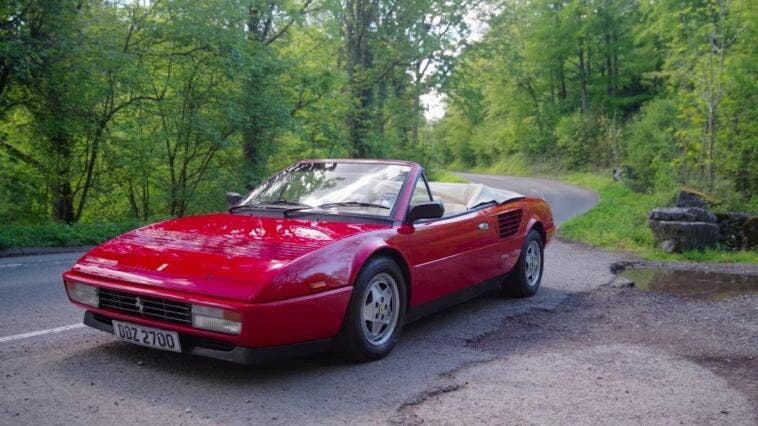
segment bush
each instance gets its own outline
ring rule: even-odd
[[[631,180],[634,188],[643,191],[657,188],[669,188],[676,182],[676,173],[672,163],[678,155],[674,128],[677,118],[677,107],[673,102],[667,99],[660,99],[652,101],[645,105],[639,115],[626,127],[626,141],[625,164],[629,165],[633,171]]]
[[[617,164],[619,155],[619,132],[615,121],[603,115],[585,114],[578,112],[571,115],[565,116],[559,121],[555,129],[555,134],[557,141],[557,145],[563,154],[568,166],[573,169],[583,169],[588,166],[599,167],[607,167]]]

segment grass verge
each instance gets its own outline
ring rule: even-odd
[[[646,259],[660,261],[684,261],[742,263],[758,263],[758,250],[731,251],[720,248],[687,251],[682,253],[667,253],[656,246],[652,233],[647,225],[648,213],[652,208],[671,205],[674,197],[674,192],[637,193],[607,177],[589,173],[572,173],[562,177],[561,180],[596,191],[600,196],[600,202],[587,213],[569,220],[562,225],[560,231],[561,235],[567,238],[606,248],[628,251]]]
[[[450,172],[442,170],[436,170],[431,173],[430,172],[429,181],[437,182],[456,183],[468,183],[468,181]]]
[[[115,223],[79,223],[71,225],[53,222],[37,224],[9,224],[0,228],[0,249],[35,247],[67,247],[72,246],[95,245],[145,224],[139,221],[126,221]]]

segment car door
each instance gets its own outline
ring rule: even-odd
[[[473,210],[433,220],[426,220],[415,223],[412,232],[408,233],[413,259],[413,276],[414,284],[411,296],[411,305],[415,306],[479,283],[491,277],[491,256],[486,256],[485,250],[497,240],[497,236],[486,215],[480,210]],[[416,183],[411,205],[422,202],[427,202],[432,199],[425,178],[421,175]]]

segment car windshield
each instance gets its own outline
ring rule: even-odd
[[[411,170],[408,166],[378,163],[320,162],[299,163],[278,174],[250,193],[238,206],[280,208],[284,210],[302,210],[317,209],[333,213],[345,213],[390,216],[402,186]]]

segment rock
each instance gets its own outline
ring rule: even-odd
[[[718,221],[717,217],[713,214],[702,208],[694,207],[680,208],[682,207],[673,207],[671,208],[658,208],[654,209],[649,212],[649,219],[659,221],[697,222],[717,223]]]
[[[618,276],[620,277],[616,277],[611,283],[610,286],[614,288],[630,288],[635,286],[635,283],[631,280],[627,278]]]
[[[628,269],[633,266],[634,266],[639,263],[635,261],[617,261],[619,262],[614,262],[610,265],[609,269],[612,274],[618,274]]]
[[[659,247],[666,252],[671,253],[677,251],[677,247],[675,241],[673,240],[663,240],[665,241],[660,242]]]
[[[722,218],[728,220],[733,223],[737,224],[742,227],[745,224],[751,219],[756,218],[752,214],[745,212],[727,212],[725,213],[717,213],[716,216],[721,220]]]
[[[750,241],[749,236],[751,233],[750,226],[756,227],[748,223],[753,219],[758,219],[750,214],[741,212],[727,212],[725,213],[717,213],[718,222],[721,235],[720,242],[726,246],[735,249],[742,249],[750,247]],[[752,232],[753,238],[753,246],[755,246],[755,231]]]
[[[690,190],[681,190],[678,194],[677,198],[676,207],[680,207],[684,208],[689,207],[705,208],[709,204],[714,204],[713,200],[711,199],[705,194]]]
[[[649,224],[658,243],[662,249],[668,252],[678,252],[695,249],[702,249],[715,246],[720,237],[719,227],[716,223],[701,222],[667,221],[663,220],[650,220]]]
[[[755,216],[750,219],[744,224],[742,229],[745,240],[745,244],[744,248],[749,249],[754,249],[758,248],[758,216]]]

